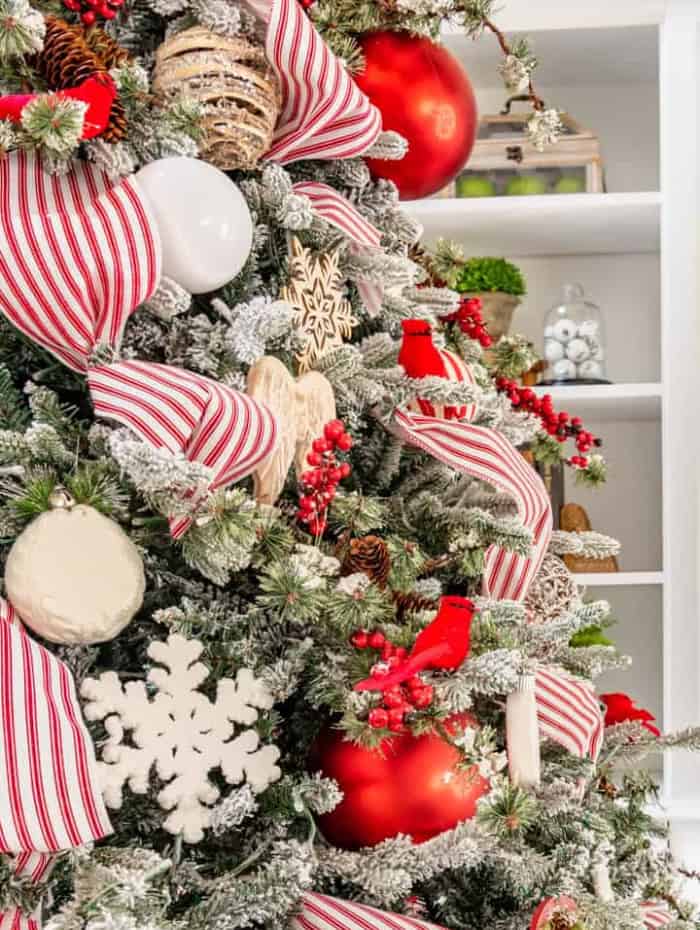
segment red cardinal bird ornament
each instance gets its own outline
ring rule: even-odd
[[[453,381],[475,384],[475,379],[470,367],[455,353],[437,348],[433,342],[431,325],[427,321],[420,319],[402,320],[403,338],[398,357],[398,361],[410,378],[418,379],[430,376],[440,377]],[[434,416],[446,419],[473,419],[477,409],[475,404],[456,406],[452,405],[436,406],[426,399],[418,398],[408,406],[427,416]]]
[[[357,683],[353,689],[357,691],[374,690],[383,691],[416,675],[421,671],[428,669],[445,669],[450,670],[459,667],[469,654],[471,626],[474,614],[474,604],[468,599],[457,596],[446,596],[441,598],[438,613],[431,623],[418,634],[411,651],[403,663],[387,675],[381,676],[372,676]]]
[[[84,120],[82,138],[89,139],[96,137],[103,133],[108,126],[112,105],[117,95],[115,83],[108,74],[98,73],[89,77],[76,87],[47,93],[46,96],[75,100],[87,104]],[[41,95],[35,94],[17,94],[0,97],[0,119],[8,119],[16,123],[20,123],[24,107]]]
[[[637,721],[656,737],[660,736],[660,730],[653,724],[655,717],[650,711],[635,706],[635,701],[626,694],[617,692],[598,695],[606,707],[605,726],[610,726],[630,721]]]

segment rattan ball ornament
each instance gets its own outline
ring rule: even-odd
[[[273,133],[281,107],[281,94],[278,80],[266,58],[264,48],[243,37],[225,37],[200,26],[196,26],[172,35],[157,49],[153,83],[154,91],[166,98],[186,97],[202,105],[200,156],[222,170],[252,169],[270,147]]]
[[[561,559],[549,553],[545,558],[527,593],[524,604],[531,622],[537,624],[549,622],[574,608],[580,601],[577,582]]]
[[[128,624],[142,604],[145,582],[143,563],[136,547],[116,523],[92,507],[76,504],[64,489],[60,488],[51,493],[50,509],[34,519],[15,542],[8,556],[5,572],[5,583],[8,597],[25,624],[48,641],[65,644],[90,644],[111,640]]]

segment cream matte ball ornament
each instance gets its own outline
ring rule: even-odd
[[[218,289],[233,279],[243,267],[252,249],[253,225],[247,203],[237,186],[223,172],[204,161],[186,157],[168,157],[151,162],[140,169],[134,177],[152,211],[160,238],[162,254],[162,274],[171,279],[193,294],[202,294]]]
[[[91,644],[111,640],[129,623],[142,604],[145,585],[143,564],[137,548],[117,524],[90,506],[75,503],[65,489],[56,489],[49,498],[52,509],[35,518],[18,538],[10,551],[5,568],[5,584],[8,597],[25,625],[50,642],[65,644]]]
[[[552,337],[562,343],[567,343],[572,339],[576,337],[578,328],[575,322],[567,318],[561,318],[553,326],[553,330]]]

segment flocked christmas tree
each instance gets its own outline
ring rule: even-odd
[[[532,101],[531,138],[538,147],[557,140],[558,113],[544,108],[531,83],[535,60],[525,44],[510,44],[491,20],[490,0],[321,0],[311,5],[293,0],[64,0],[64,9],[0,0],[0,519],[6,595],[0,615],[0,906],[3,927],[32,929],[42,916],[52,930],[233,930],[237,928],[421,928],[432,922],[453,929],[697,927],[651,805],[656,786],[639,762],[664,748],[700,748],[697,731],[662,736],[625,695],[605,695],[605,716],[593,682],[601,672],[627,664],[607,638],[608,604],[584,601],[561,556],[607,557],[618,545],[600,534],[552,532],[550,503],[532,461],[563,462],[589,483],[605,478],[598,442],[579,421],[517,383],[536,358],[517,336],[492,345],[477,304],[455,291],[465,259],[447,242],[430,255],[419,248],[420,229],[402,210],[398,195],[447,181],[474,142],[473,101],[456,102],[457,137],[414,170],[409,158],[432,144],[428,133],[404,140],[396,113],[378,112],[350,75],[372,96],[371,57],[389,50],[436,73],[458,67],[431,43],[449,15],[474,37],[493,32],[502,47],[505,89]],[[406,89],[396,112],[413,109],[396,57],[393,90]]]

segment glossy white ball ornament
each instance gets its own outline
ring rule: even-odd
[[[593,359],[588,359],[578,366],[577,373],[578,373],[578,377],[588,379],[602,379],[603,375],[603,369],[601,363]]]
[[[581,363],[589,358],[591,354],[590,348],[587,342],[583,339],[576,337],[568,342],[566,346],[566,357],[577,364]]]
[[[205,293],[217,289],[232,280],[243,267],[252,249],[253,227],[247,203],[237,186],[221,171],[205,161],[184,157],[171,157],[152,161],[135,174],[136,181],[151,208],[159,233],[162,250],[162,273],[193,294]]]
[[[544,356],[546,360],[552,363],[564,358],[564,348],[561,342],[554,339],[546,339],[544,345]]]
[[[52,509],[41,514],[22,532],[11,549],[6,563],[5,582],[8,597],[25,624],[48,641],[65,644],[90,644],[111,640],[127,625],[141,606],[145,587],[143,563],[136,547],[117,524],[90,506],[73,504],[69,494],[61,489],[52,494]]]
[[[553,338],[563,343],[567,343],[577,335],[578,328],[575,322],[567,318],[561,318],[553,326]]]
[[[553,364],[552,373],[555,380],[571,380],[576,378],[577,370],[575,364],[568,359],[564,358]]]

